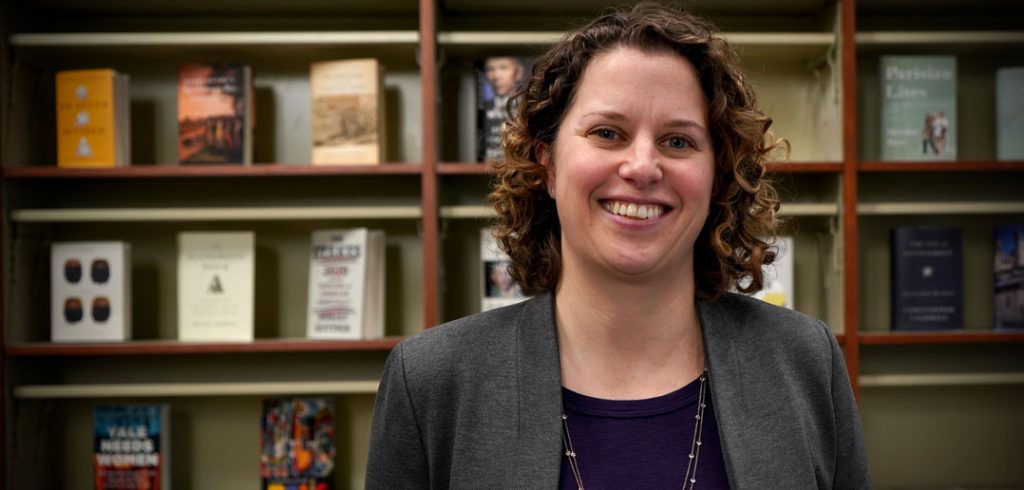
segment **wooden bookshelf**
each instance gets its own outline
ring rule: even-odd
[[[1016,343],[1024,343],[1024,331],[1019,332],[1007,331],[942,331],[900,332],[894,331],[876,332],[860,332],[857,339],[861,345],[914,345],[947,344],[954,345]]]
[[[307,177],[399,175],[419,175],[422,167],[417,164],[399,163],[397,164],[333,166],[316,166],[308,164],[267,164],[241,165],[139,165],[116,168],[59,168],[54,166],[3,167],[3,177],[7,179],[89,179],[108,178],[117,179],[150,178],[275,177]]]
[[[185,342],[164,340],[85,344],[81,343],[63,344],[49,342],[9,343],[3,348],[7,357],[52,357],[154,355],[227,354],[266,353],[317,352],[378,351],[390,350],[404,339],[404,337],[390,337],[381,339],[350,341],[341,341],[298,339],[259,339],[253,342],[233,343],[209,342]]]

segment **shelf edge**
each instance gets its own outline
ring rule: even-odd
[[[377,392],[379,381],[328,381],[294,382],[283,382],[241,383],[175,383],[153,384],[102,384],[80,385],[29,385],[14,387],[13,394],[15,398],[26,399],[140,397],[175,397],[260,396],[298,395],[317,394],[373,394]]]

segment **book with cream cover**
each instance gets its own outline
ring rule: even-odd
[[[183,232],[178,235],[178,338],[183,341],[252,341],[254,337],[254,279],[255,261],[254,257],[255,237],[253,232]]]
[[[380,338],[384,333],[384,292],[385,288],[384,231],[356,228],[355,229],[321,230],[312,232],[308,300],[308,318],[307,333],[309,338],[320,339],[353,340]]]
[[[383,161],[384,143],[384,98],[382,68],[377,59],[355,59],[313,63],[310,68],[310,79],[312,99],[312,164],[319,165],[379,164]]]
[[[130,340],[131,336],[131,274],[130,245],[126,242],[112,241],[108,242],[55,242],[51,248],[51,338],[53,342],[114,342]]]

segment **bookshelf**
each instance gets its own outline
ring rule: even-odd
[[[473,60],[492,54],[537,55],[571,23],[600,11],[586,0],[516,2],[515,10],[483,0],[249,1],[243,10],[229,0],[129,2],[124,0],[40,0],[0,5],[0,176],[3,200],[2,361],[3,389],[0,470],[10,488],[88,488],[91,472],[91,408],[98,403],[163,402],[172,404],[173,481],[183,488],[251,488],[257,484],[259,400],[270,396],[331,395],[337,402],[338,488],[362,488],[373,396],[386,353],[405,337],[478,309],[478,231],[492,215],[485,202],[489,170],[475,161]],[[944,485],[998,488],[1024,487],[1024,476],[1013,456],[1024,452],[1024,392],[1024,332],[992,332],[991,225],[1024,221],[1024,162],[995,161],[993,73],[996,66],[1024,66],[1023,6],[992,0],[969,6],[951,2],[930,5],[925,14],[916,0],[784,1],[767,3],[696,1],[734,44],[778,135],[790,139],[793,154],[769,168],[783,199],[784,232],[796,235],[796,309],[828,321],[841,343],[861,404],[875,488],[932,488]],[[183,230],[254,230],[257,238],[257,340],[251,344],[176,342],[174,235]],[[387,339],[342,343],[304,340],[308,235],[315,229],[351,226],[383,228],[387,234]],[[59,344],[49,343],[47,245],[65,239],[114,239],[132,242],[135,339],[121,344]],[[958,57],[960,159],[952,163],[879,161],[878,56],[885,54],[952,54]],[[256,120],[255,166],[176,166],[176,68],[181,62],[245,60],[255,68]],[[386,67],[387,142],[385,164],[338,167],[309,166],[309,62],[375,56]],[[965,288],[965,329],[957,332],[902,333],[889,331],[888,228],[905,224],[956,225],[965,230]],[[55,166],[53,74],[56,70],[109,65],[132,76],[133,167],[68,171]]]

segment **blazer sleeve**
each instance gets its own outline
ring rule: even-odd
[[[871,488],[866,457],[861,423],[844,360],[843,354],[834,336],[828,329],[832,354],[832,378],[831,385],[836,436],[836,458],[833,488],[837,490],[858,490]]]
[[[430,482],[428,462],[415,412],[407,386],[402,344],[392,351],[387,359],[375,402],[370,440],[365,488],[369,490],[382,489],[409,489],[428,488]]]

